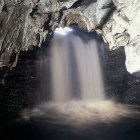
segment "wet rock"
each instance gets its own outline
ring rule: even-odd
[[[130,104],[136,105],[140,105],[140,84],[138,85],[136,85],[131,88],[124,93],[125,97],[125,103]]]
[[[140,84],[140,78],[136,77],[136,76],[129,73],[127,73],[125,78],[124,83],[126,83],[126,89],[129,89],[136,85]]]

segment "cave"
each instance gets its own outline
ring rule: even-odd
[[[124,0],[10,0],[1,0],[0,3],[0,132],[0,138],[3,140],[26,140],[30,139],[39,140],[54,140],[58,139],[67,140],[65,139],[74,140],[126,140],[140,140],[140,73],[140,59],[139,32],[140,26],[139,24],[140,14],[139,2],[131,0],[129,2]]]

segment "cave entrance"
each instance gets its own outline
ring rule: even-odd
[[[76,26],[71,26],[69,27],[61,28],[56,28],[53,34],[53,37],[50,44],[50,56],[49,60],[45,59],[43,63],[38,65],[40,66],[42,70],[41,75],[41,90],[44,100],[48,95],[48,86],[45,85],[49,84],[50,85],[49,89],[49,100],[58,101],[63,101],[77,99],[87,99],[100,100],[104,98],[104,89],[102,69],[101,59],[106,60],[102,58],[105,57],[105,45],[103,45],[103,42],[100,36],[95,32],[90,32],[81,29]]]

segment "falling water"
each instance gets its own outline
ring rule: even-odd
[[[98,51],[98,46],[95,40],[91,40],[85,41],[81,38],[77,36],[72,34],[68,35],[65,34],[61,35],[55,34],[53,40],[51,52],[51,66],[52,88],[52,99],[53,101],[64,102],[79,98],[79,99],[84,100],[100,100],[104,99],[104,89],[102,75]]]

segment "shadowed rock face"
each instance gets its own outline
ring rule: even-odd
[[[136,85],[134,86],[125,92],[125,96],[126,94],[125,98],[125,102],[129,104],[131,104],[140,105],[140,92],[139,94],[140,89],[140,85]]]
[[[24,36],[25,22],[26,18],[29,8],[27,6],[19,4],[20,5],[16,5],[10,6],[4,5],[2,12],[0,16],[0,22],[1,26],[0,33],[0,56],[1,65],[8,65],[11,57],[13,53],[14,52],[18,53],[21,48],[25,48],[23,47],[25,43],[24,40]]]

